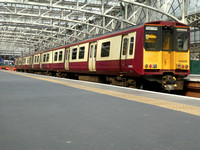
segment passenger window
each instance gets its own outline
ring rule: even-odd
[[[39,63],[39,55],[37,58],[37,63]]]
[[[54,61],[57,61],[58,52],[55,52],[54,59]]]
[[[74,48],[72,51],[72,59],[76,59],[77,53],[77,48]]]
[[[46,56],[46,54],[44,54],[43,58],[43,62],[45,62]]]
[[[98,44],[95,44],[94,57],[95,59],[96,57],[97,45]]]
[[[80,47],[79,50],[79,59],[84,59],[84,57],[85,47]]]
[[[49,54],[47,54],[46,62],[49,62]]]
[[[110,52],[110,42],[104,42],[103,44],[102,42],[101,53],[101,57],[108,57]]]
[[[70,50],[66,50],[66,60],[69,60],[70,56]]]
[[[129,55],[132,55],[133,54],[134,46],[134,37],[131,37],[130,44]]]
[[[90,58],[92,58],[93,52],[93,45],[91,45],[90,54]]]
[[[123,55],[126,55],[127,54],[128,46],[128,38],[124,38],[123,51]]]
[[[68,52],[70,51],[66,50],[66,54],[65,59],[68,60]]]
[[[59,54],[59,61],[62,61],[62,53],[64,52],[60,51]]]

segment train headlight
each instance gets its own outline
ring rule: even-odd
[[[185,65],[186,70],[188,67],[188,65]]]
[[[150,63],[149,67],[152,68],[152,65]]]
[[[182,69],[183,68],[186,66],[182,65]]]
[[[145,64],[145,68],[148,68],[148,64]]]

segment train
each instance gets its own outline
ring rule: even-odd
[[[145,84],[152,86],[159,85],[162,90],[170,91],[175,90],[183,90],[184,86],[184,77],[190,74],[190,27],[180,22],[168,21],[152,21],[139,25],[133,26],[109,33],[90,38],[48,50],[17,58],[15,61],[16,69],[17,71],[32,72],[49,75],[76,78],[82,80],[98,82],[106,82],[115,85],[119,85],[127,87],[139,88],[143,88]]]

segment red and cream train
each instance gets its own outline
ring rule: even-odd
[[[155,21],[136,26],[131,27],[110,33],[70,44],[64,46],[49,50],[22,57],[16,59],[16,67],[17,71],[34,72],[41,72],[52,75],[73,76],[83,80],[89,80],[93,81],[104,80],[112,84],[132,87],[141,86],[147,81],[150,82],[157,82],[162,86],[164,90],[183,90],[183,78],[189,74],[190,70],[190,66],[189,62],[190,57],[189,44],[189,32],[190,30],[188,26],[178,22],[160,21]]]

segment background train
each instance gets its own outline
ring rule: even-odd
[[[140,25],[131,27],[110,33],[77,42],[50,50],[45,51],[22,57],[16,59],[16,67],[17,71],[36,72],[51,75],[75,77],[82,80],[97,81],[95,82],[105,81],[115,85],[120,85],[128,87],[137,87],[141,88],[146,84],[153,86],[156,84],[149,84],[150,82],[157,83],[165,90],[183,90],[183,78],[189,74],[190,70],[190,52],[189,48],[190,38],[190,31],[189,26],[178,22],[160,21],[153,21],[155,22],[150,22]]]

